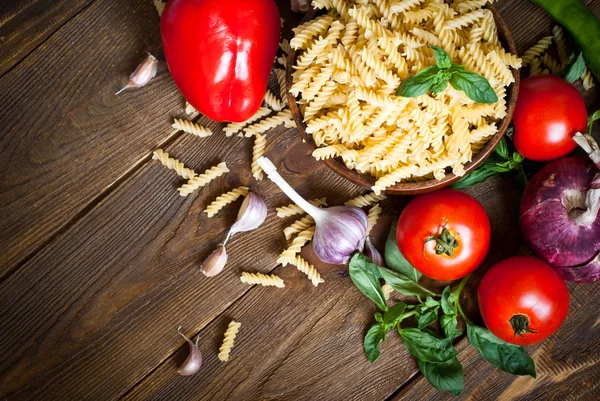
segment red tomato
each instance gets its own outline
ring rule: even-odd
[[[560,77],[553,75],[536,75],[526,79],[521,83],[517,102],[513,117],[514,129],[513,141],[517,150],[526,158],[537,161],[549,161],[566,155],[573,151],[577,146],[572,137],[577,132],[585,132],[587,125],[587,112],[585,102],[575,87]]]
[[[485,324],[492,333],[504,341],[519,345],[528,345],[537,343],[545,339],[556,331],[562,324],[568,312],[569,306],[569,293],[566,285],[557,272],[546,263],[536,258],[524,256],[517,256],[505,260],[492,267],[484,276],[479,286],[478,293],[478,299],[480,311]]]
[[[428,277],[439,280],[454,280],[465,276],[475,270],[485,260],[490,244],[490,222],[485,210],[476,199],[465,193],[450,189],[445,189],[418,196],[409,202],[399,218],[396,235],[397,242],[400,252],[415,268]]]
[[[266,89],[273,62],[278,46],[280,34],[280,18],[277,6],[273,0],[169,0],[162,15],[160,23],[162,40],[166,59],[173,79],[185,98],[201,113],[217,121],[227,121],[240,122],[248,119],[260,108]]]

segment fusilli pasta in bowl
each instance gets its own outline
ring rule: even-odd
[[[386,0],[313,0],[314,9],[306,15],[301,25],[294,29],[295,37],[289,42],[294,50],[289,56],[286,77],[290,110],[301,135],[313,151],[313,156],[344,177],[377,193],[412,194],[427,192],[449,185],[478,166],[493,150],[508,128],[515,106],[519,83],[518,68],[522,65],[507,26],[493,7],[487,7],[488,1],[405,0],[393,2]],[[430,45],[439,47],[449,55],[452,62],[486,78],[498,99],[496,103],[478,104],[450,84],[436,96],[431,93],[409,98],[394,95],[400,83],[437,62]]]

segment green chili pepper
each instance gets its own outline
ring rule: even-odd
[[[559,23],[567,29],[583,52],[583,56],[593,74],[600,80],[600,20],[579,0],[530,0],[534,3],[542,7]]]

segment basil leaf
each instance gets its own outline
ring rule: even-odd
[[[440,70],[437,66],[431,66],[422,70],[414,76],[404,80],[396,91],[396,96],[411,97],[416,97],[428,93],[432,88],[436,76]]]
[[[495,153],[503,159],[507,159],[509,158],[509,154],[508,147],[505,137],[502,137],[495,149]]]
[[[515,181],[519,187],[519,188],[524,189],[528,183],[528,179],[526,174],[522,166],[520,166],[515,177]]]
[[[403,314],[406,308],[406,304],[402,302],[398,302],[390,308],[384,313],[383,318],[383,322],[394,327],[399,321],[400,316]]]
[[[414,268],[404,257],[399,251],[396,240],[396,231],[398,219],[395,219],[388,235],[385,246],[385,261],[387,266],[394,271],[403,274],[414,282],[418,282],[422,274]]]
[[[431,308],[439,307],[440,306],[440,302],[428,296],[424,304],[426,307]]]
[[[377,324],[372,326],[367,333],[364,338],[364,349],[368,359],[371,364],[380,356],[380,352],[378,346],[386,339],[387,331],[387,327],[382,324]]]
[[[463,332],[458,329],[458,324],[457,315],[443,315],[440,320],[440,325],[445,337],[451,339],[451,340],[460,336]]]
[[[496,103],[498,98],[496,93],[489,83],[486,78],[476,73],[464,70],[455,70],[450,79],[450,83],[455,89],[464,91],[468,97],[477,103],[485,104]]]
[[[579,79],[585,70],[585,61],[581,52],[579,54],[571,66],[567,65],[563,71],[564,73],[564,77],[568,82],[572,83]]]
[[[436,64],[440,69],[449,68],[453,65],[451,59],[447,53],[442,49],[438,47],[431,45],[430,46],[434,51],[436,60]]]
[[[453,395],[458,396],[464,388],[464,374],[462,366],[456,357],[445,362],[439,363],[435,363],[424,361],[417,359],[418,366],[424,376],[437,390],[450,391]]]
[[[592,124],[595,121],[599,119],[600,119],[600,110],[597,110],[590,116],[588,120],[588,124]]]
[[[436,296],[436,294],[426,289],[402,274],[383,267],[379,267],[379,273],[382,278],[395,290],[405,295],[412,296]]]
[[[382,310],[387,311],[387,303],[384,296],[379,279],[381,277],[378,270],[378,266],[374,264],[365,256],[357,252],[352,257],[349,264],[349,273],[350,277],[358,289],[366,296],[370,299]]]
[[[374,315],[376,322],[380,323],[384,323],[383,317],[382,316],[380,312],[376,312]]]
[[[536,374],[535,365],[533,359],[526,355],[524,348],[504,342],[495,336],[487,329],[470,324],[467,324],[467,335],[470,343],[477,349],[484,359],[488,360],[493,365],[506,372],[516,375],[528,375],[535,378]]]
[[[420,329],[422,329],[437,321],[438,315],[438,308],[434,308],[436,309],[430,310],[428,311],[423,314],[420,315],[417,320],[419,330]]]
[[[457,314],[457,310],[452,299],[451,298],[451,294],[452,294],[450,286],[446,286],[448,287],[445,287],[442,293],[441,304],[442,309],[445,315],[455,315]]]
[[[419,360],[430,362],[445,362],[457,356],[457,350],[453,347],[450,339],[439,339],[428,333],[419,329],[413,328],[399,329],[398,330],[408,351]]]

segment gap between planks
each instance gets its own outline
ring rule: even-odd
[[[101,192],[88,202],[82,209],[67,220],[63,225],[59,227],[44,241],[38,246],[31,251],[0,278],[0,285],[4,282],[55,240],[58,237],[66,232],[85,216],[98,204],[106,198],[124,183],[130,177],[143,168],[148,162],[152,161],[152,151],[133,163],[131,167],[115,180],[104,188]],[[155,149],[166,147],[171,145],[180,137],[184,134],[183,131],[175,130],[155,146]],[[200,113],[193,116],[193,121],[196,122],[201,117]]]
[[[0,80],[23,62],[33,53],[44,44],[49,40],[56,34],[66,25],[79,15],[93,4],[94,4],[96,0],[89,0],[89,3],[85,5],[69,18],[64,21],[53,30],[45,39],[41,41],[36,45],[28,52],[22,56],[20,60],[19,60],[6,70],[4,73],[0,74]],[[17,13],[9,17],[5,22],[9,21],[15,17],[19,13]],[[20,12],[26,10],[29,6],[19,11]],[[7,276],[11,275],[13,272],[12,270]],[[3,277],[0,281],[0,284],[4,279]],[[17,269],[13,269],[14,271],[19,270]]]

